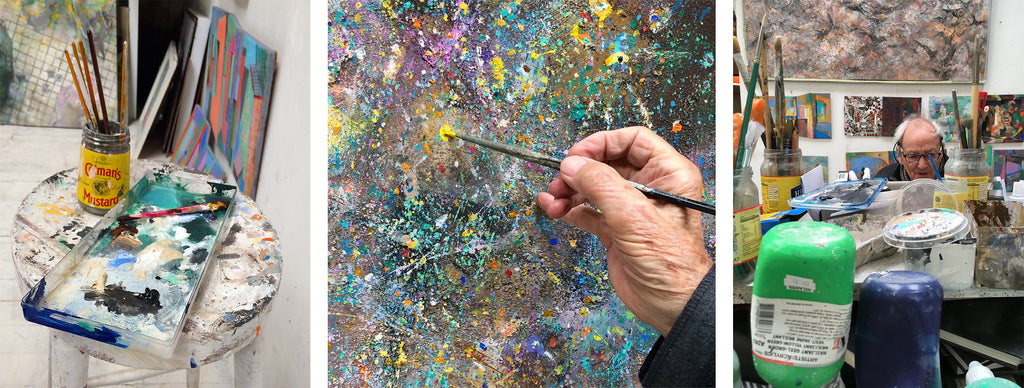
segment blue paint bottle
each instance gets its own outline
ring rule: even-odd
[[[943,291],[937,278],[927,273],[912,271],[887,271],[871,274],[863,283],[860,299],[856,335],[856,377],[858,385],[874,387],[937,387],[941,385],[939,363],[939,328]]]

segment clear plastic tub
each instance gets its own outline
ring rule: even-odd
[[[963,214],[955,210],[936,208],[928,208],[902,213],[889,221],[883,230],[883,237],[888,244],[900,248],[918,249],[923,248],[932,248],[959,240],[967,236],[970,230],[970,222]]]

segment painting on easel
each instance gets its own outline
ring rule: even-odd
[[[81,128],[86,120],[68,67],[61,48],[70,47],[72,42],[85,38],[86,31],[93,31],[100,75],[105,84],[118,79],[118,52],[116,32],[116,0],[96,0],[92,1],[0,1],[0,124]],[[118,101],[116,87],[104,87],[104,96],[107,101]],[[110,117],[116,117],[118,104],[110,104],[107,109]]]

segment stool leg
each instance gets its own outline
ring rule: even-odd
[[[262,346],[262,338],[258,336],[251,343],[244,347],[234,354],[234,387],[261,387],[263,382],[260,351]]]
[[[186,386],[189,388],[198,388],[200,380],[200,371],[199,367],[194,367],[192,368],[188,368],[184,371],[186,371]]]
[[[73,347],[65,340],[64,336],[69,334],[59,332],[55,330],[51,330],[50,353],[50,382],[52,387],[86,387],[88,372],[88,355]]]

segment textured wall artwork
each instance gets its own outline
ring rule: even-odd
[[[445,142],[437,135],[442,127],[562,156],[565,149],[592,132],[632,125],[649,126],[697,164],[705,176],[707,201],[714,197],[714,13],[712,1],[607,2],[602,0],[477,2],[467,0],[406,2],[356,1],[331,2],[329,18],[329,380],[332,387],[357,383],[375,386],[622,386],[636,383],[636,372],[658,333],[635,318],[615,295],[608,280],[603,248],[593,236],[543,214],[534,199],[555,175],[553,171],[458,142]],[[706,246],[714,247],[712,218],[705,217]]]
[[[1022,131],[1024,127],[1024,95],[988,95],[985,101],[985,107],[988,120],[987,128],[979,129],[983,142],[990,143],[1023,142],[1024,138]]]
[[[241,29],[235,16],[213,6],[207,49],[204,82],[201,101],[201,105],[210,124],[216,147],[223,152],[230,164],[230,169],[234,174],[240,190],[251,197],[255,196],[257,185],[276,62],[276,52],[263,44]]]
[[[844,101],[844,115],[845,121],[844,130],[846,136],[893,136],[897,127],[908,116],[912,114],[920,114],[921,108],[921,98],[887,97],[871,97],[845,96]]]
[[[954,122],[955,120],[951,97],[930,97],[929,110],[929,117],[935,121],[945,132],[943,142],[959,143],[959,134],[955,129]],[[961,119],[970,118],[970,96],[964,97],[959,95],[957,99],[959,112]]]
[[[64,54],[65,49],[70,49],[72,42],[82,38],[88,50],[88,42],[84,32],[92,29],[108,113],[111,118],[116,118],[118,89],[116,85],[117,73],[116,0],[60,1],[32,1],[0,0],[0,124],[43,126],[80,127],[85,119]]]
[[[822,171],[826,182],[828,182],[830,178],[828,174],[828,156],[809,156],[805,155],[801,157],[808,171],[818,166],[822,166]]]
[[[868,2],[860,1],[834,2],[811,0],[745,0],[743,9],[746,51],[752,53],[763,15],[767,14],[766,37],[782,36],[785,74],[788,78],[860,80],[900,80],[969,81],[972,77],[970,69],[974,37],[980,35],[982,39],[981,64],[985,67],[990,4],[988,0],[901,0],[893,2]]]
[[[859,176],[864,167],[870,168],[873,174],[883,167],[893,162],[891,152],[887,151],[881,151],[877,152],[846,152],[847,170],[856,172]]]

